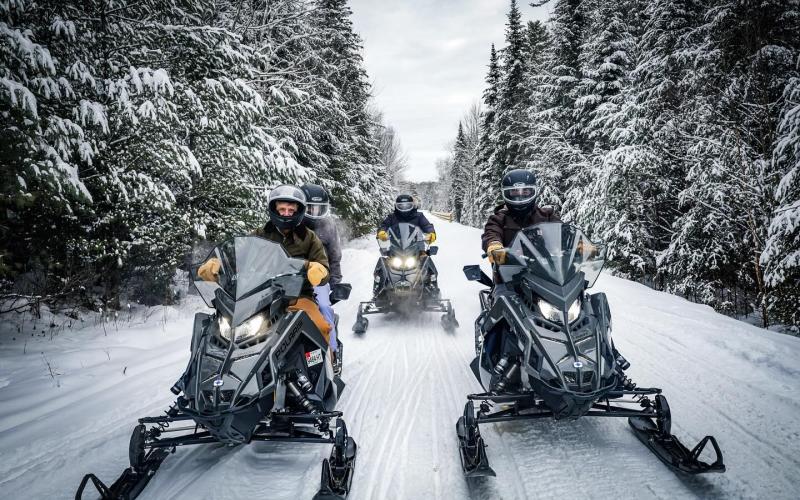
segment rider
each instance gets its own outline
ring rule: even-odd
[[[301,187],[306,197],[307,205],[304,222],[307,227],[313,230],[322,242],[328,258],[330,273],[328,284],[317,286],[314,291],[317,302],[322,313],[331,325],[330,340],[331,348],[335,356],[338,349],[336,339],[337,335],[335,322],[335,318],[330,299],[331,287],[341,282],[342,276],[340,263],[342,255],[340,241],[337,227],[335,223],[330,217],[330,197],[325,188],[319,185],[307,183]]]
[[[486,222],[482,238],[482,248],[487,255],[491,263],[504,264],[506,260],[506,249],[520,230],[531,225],[544,222],[562,222],[552,207],[538,207],[537,202],[537,185],[534,173],[523,169],[514,169],[508,171],[504,176],[501,183],[502,196],[505,203],[497,207]]]
[[[418,212],[416,204],[412,196],[408,194],[401,194],[396,198],[394,211],[387,216],[380,225],[379,230],[376,237],[382,241],[388,241],[388,231],[391,227],[401,223],[408,223],[419,227],[425,234],[425,240],[430,246],[436,239],[436,235],[434,227],[421,212]]]
[[[321,332],[328,342],[331,326],[325,318],[313,298],[313,288],[328,283],[329,267],[327,255],[320,239],[313,231],[305,227],[302,223],[306,210],[307,203],[305,195],[301,189],[292,185],[279,185],[271,191],[268,198],[269,220],[263,228],[256,229],[252,234],[281,244],[290,257],[306,259],[307,281],[303,286],[300,297],[290,303],[288,311],[305,311]],[[217,281],[220,268],[220,261],[212,257],[198,269],[198,274],[204,281]]]

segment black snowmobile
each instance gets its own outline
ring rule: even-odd
[[[215,309],[213,314],[198,313],[195,318],[189,363],[185,371],[171,389],[179,398],[162,416],[141,418],[131,437],[129,449],[130,465],[115,482],[108,486],[91,473],[83,478],[76,495],[79,500],[89,481],[97,488],[102,499],[133,499],[141,492],[169,454],[179,446],[221,442],[232,446],[255,441],[279,441],[334,444],[330,457],[322,462],[321,488],[314,499],[323,500],[345,498],[350,488],[356,456],[356,443],[348,434],[341,412],[333,410],[345,386],[338,377],[334,377],[327,344],[320,331],[305,312],[287,311],[289,303],[300,295],[305,278],[305,260],[289,257],[280,244],[255,236],[231,238],[217,246],[205,261],[214,258],[220,261],[219,282],[203,281],[193,269],[194,284],[206,303]],[[349,286],[334,288],[332,300],[345,300],[349,294]],[[170,427],[175,422],[188,422],[188,426]]]
[[[639,388],[623,373],[630,365],[616,350],[610,337],[611,317],[605,293],[586,294],[596,280],[605,262],[605,245],[594,244],[577,228],[563,223],[542,223],[521,230],[508,249],[506,264],[493,266],[497,285],[476,265],[463,267],[467,278],[494,288],[478,292],[482,310],[475,323],[476,356],[470,367],[486,392],[471,395],[456,426],[463,469],[467,477],[496,475],[489,465],[479,428],[480,424],[543,418],[574,419],[585,416],[626,417],[638,438],[666,464],[674,470],[690,474],[725,471],[721,452],[714,437],[708,435],[690,450],[671,434],[671,416],[669,406],[659,388]],[[701,455],[709,442],[716,456],[711,464],[701,460]]]
[[[418,226],[407,223],[399,223],[388,230],[389,239],[385,242],[379,241],[381,254],[374,271],[373,300],[360,303],[356,321],[353,327],[355,333],[365,333],[369,323],[365,315],[395,312],[405,314],[419,310],[445,313],[441,317],[442,326],[448,331],[453,331],[458,325],[451,302],[446,299],[441,299],[438,284],[438,272],[431,257],[437,253],[439,247],[427,246],[424,235]]]

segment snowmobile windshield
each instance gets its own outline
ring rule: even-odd
[[[559,285],[563,285],[570,281],[578,272],[583,272],[589,287],[593,286],[603,267],[606,255],[606,245],[591,242],[580,229],[570,225],[557,222],[538,224],[525,228],[518,233],[511,245],[510,257],[521,265],[527,266],[533,273]]]
[[[272,286],[277,279],[283,279],[282,285],[289,295],[289,289],[299,291],[304,279],[302,272],[305,266],[305,260],[289,257],[284,248],[278,243],[256,236],[243,236],[229,239],[216,246],[206,259],[198,266],[193,269],[194,284],[205,302],[210,307],[223,308],[232,318],[233,327],[237,325],[256,312],[259,305],[263,306],[265,301],[274,290]],[[214,258],[218,264],[218,272],[214,280],[205,280],[198,274],[199,268]]]
[[[425,238],[423,233],[419,227],[413,224],[407,223],[399,223],[389,228],[388,232],[389,236],[389,246],[398,251],[406,251],[408,250],[421,251],[425,249]]]

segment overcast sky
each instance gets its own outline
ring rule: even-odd
[[[354,28],[363,38],[366,69],[374,86],[373,90],[378,107],[384,111],[386,119],[396,130],[409,159],[408,179],[414,181],[435,180],[435,160],[446,155],[446,144],[455,138],[458,122],[472,103],[481,98],[492,42],[498,49],[504,45],[504,28],[511,0],[350,0]],[[534,9],[525,0],[518,2],[525,22],[532,19],[546,20],[550,4]]]

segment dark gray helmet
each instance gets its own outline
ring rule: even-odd
[[[309,219],[321,219],[329,215],[330,211],[330,198],[326,189],[320,185],[308,183],[302,186],[301,188],[306,197],[307,205],[305,217]]]
[[[511,212],[517,214],[521,214],[529,212],[536,204],[538,192],[536,182],[536,177],[534,173],[523,169],[515,169],[507,172],[502,179],[501,186],[502,196],[506,205]]]
[[[397,212],[406,213],[410,212],[416,209],[416,205],[412,196],[408,194],[401,194],[396,198],[395,205],[395,209]]]
[[[306,209],[306,197],[302,190],[296,186],[292,185],[279,185],[270,191],[268,198],[268,207],[270,219],[279,230],[291,229],[300,225],[305,215]],[[276,204],[281,201],[295,203],[298,205],[298,209],[290,216],[283,216],[279,214]]]

